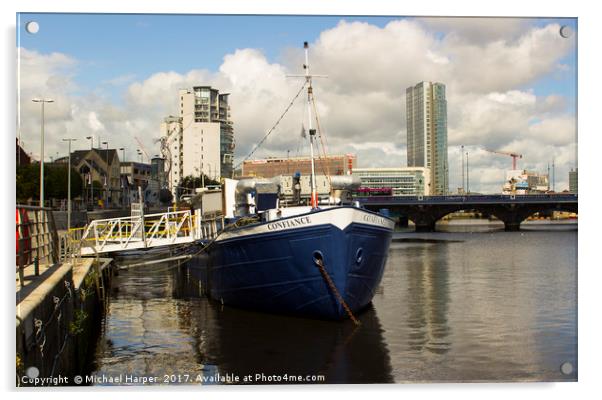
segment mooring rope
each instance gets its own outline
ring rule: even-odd
[[[339,292],[334,283],[330,277],[325,269],[322,259],[316,258],[314,261],[318,267],[324,279],[332,291],[339,302],[343,307],[351,320],[353,321],[355,325],[360,325],[360,321],[354,316],[351,310]]]
[[[313,108],[316,121],[317,128],[321,146],[319,146],[318,155],[319,160],[323,161],[321,167],[323,172],[327,178],[330,185],[332,185],[330,172],[329,165],[327,157],[327,149],[324,143],[322,130],[321,129],[319,118],[316,105],[315,100],[313,96],[313,91],[312,93],[311,100]],[[321,149],[322,155],[320,152]]]

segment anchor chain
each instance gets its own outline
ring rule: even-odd
[[[328,274],[324,267],[323,260],[319,258],[315,258],[314,262],[315,262],[320,271],[322,276],[327,283],[330,288],[339,302],[343,307],[348,315],[355,325],[359,326],[360,322],[353,314],[351,310],[339,292],[334,283]]]

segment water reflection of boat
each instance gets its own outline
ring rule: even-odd
[[[326,321],[260,313],[229,307],[207,302],[207,306],[195,309],[200,315],[188,315],[187,320],[194,326],[193,331],[199,334],[197,361],[205,365],[216,365],[221,375],[232,374],[241,378],[241,383],[261,384],[280,383],[393,383],[393,378],[389,355],[383,336],[383,331],[375,309],[371,306],[358,316],[362,324],[358,327],[350,323],[336,324]],[[304,381],[310,376],[309,382],[289,381],[281,380],[285,376],[302,377]],[[324,381],[312,381],[313,376],[323,375]],[[195,269],[191,269],[185,273],[195,279]],[[251,375],[252,379],[248,382],[242,382],[243,377]],[[188,294],[196,291],[188,289]]]

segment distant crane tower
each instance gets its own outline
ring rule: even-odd
[[[521,154],[516,153],[512,152],[507,152],[495,150],[485,149],[486,151],[497,154],[504,155],[512,157],[512,169],[516,171],[516,162],[517,158],[521,158],[522,160],[523,155]]]
[[[147,160],[147,162],[150,162],[150,158],[148,153],[146,151],[142,143],[139,139],[138,137],[134,136],[135,139],[146,156]]]
[[[162,136],[158,139],[156,139],[154,143],[160,143],[160,151],[162,155],[166,162],[166,168],[165,173],[167,177],[171,177],[172,161],[172,156],[170,148],[171,143],[172,143],[176,136],[171,134],[177,129],[173,128],[172,130],[168,132],[166,136]]]

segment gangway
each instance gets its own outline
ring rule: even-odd
[[[80,251],[82,256],[164,246],[191,243],[198,241],[206,241],[214,239],[223,227],[223,217],[219,216],[208,219],[201,218],[200,211],[183,210],[146,215],[142,213],[125,217],[94,220],[84,228],[79,230],[73,228],[70,232],[71,239],[80,242]]]

